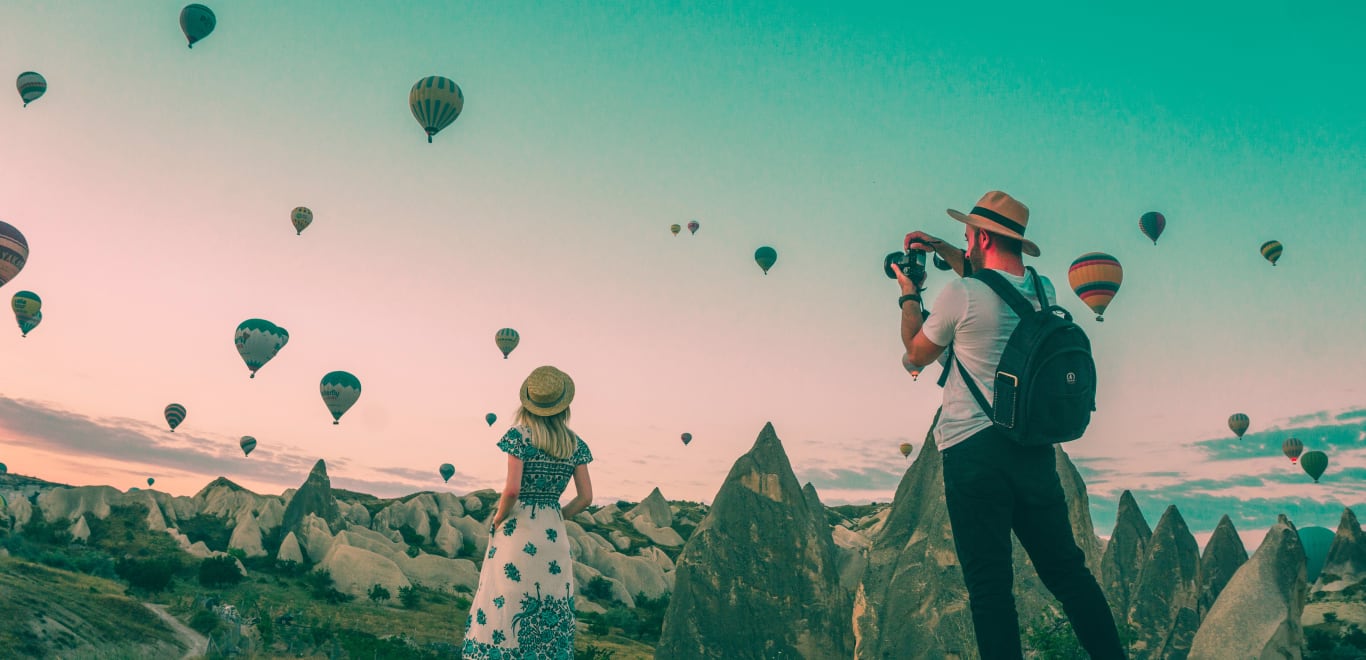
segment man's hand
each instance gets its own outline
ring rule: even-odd
[[[903,295],[921,292],[927,275],[925,271],[921,272],[917,282],[911,280],[897,265],[892,265],[891,267],[896,276],[897,281],[900,286]]]
[[[966,259],[965,251],[948,243],[943,240],[920,231],[916,231],[907,234],[904,241],[904,248],[909,250],[912,245],[919,244],[931,249],[950,266],[955,273],[960,276],[964,276],[964,263]]]
[[[919,244],[936,251],[939,245],[944,244],[944,241],[935,237],[920,231],[914,231],[906,235],[902,249],[910,250],[912,245]]]

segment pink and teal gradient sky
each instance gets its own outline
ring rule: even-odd
[[[1078,3],[962,9],[819,3],[456,3],[214,2],[217,30],[190,51],[176,23],[182,2],[122,1],[0,4],[0,71],[44,73],[50,90],[25,110],[16,95],[0,106],[0,218],[24,231],[33,250],[27,268],[0,295],[26,289],[43,296],[44,323],[27,338],[0,332],[0,458],[11,471],[74,484],[140,485],[149,474],[164,491],[189,495],[218,474],[265,493],[297,485],[314,459],[327,458],[335,484],[388,496],[426,489],[469,490],[501,484],[503,460],[494,445],[516,407],[518,384],[535,365],[557,364],[577,380],[573,424],[595,449],[594,487],[601,500],[640,499],[656,485],[671,499],[710,500],[732,462],[771,419],[799,472],[829,501],[887,501],[906,462],[895,449],[906,438],[919,449],[940,397],[934,366],[916,383],[900,368],[895,285],[881,274],[881,258],[915,228],[961,242],[961,228],[943,209],[968,208],[988,189],[1007,190],[1031,207],[1029,235],[1044,251],[1035,262],[1091,334],[1102,379],[1098,413],[1086,438],[1066,447],[1087,473],[1100,532],[1109,533],[1118,492],[1134,488],[1153,525],[1166,504],[1199,509],[1206,494],[1250,502],[1248,525],[1264,531],[1279,509],[1316,505],[1297,523],[1335,526],[1341,504],[1366,504],[1362,418],[1333,415],[1366,407],[1363,348],[1366,143],[1358,69],[1366,50],[1353,31],[1366,16],[1359,3],[1238,5],[1237,12],[1160,3],[1113,11]],[[1065,285],[1071,259],[1098,249],[1124,263],[1125,284],[1100,325]],[[465,113],[429,145],[405,105],[409,86],[424,75],[446,75],[463,86]],[[230,340],[237,323],[262,317],[290,330],[291,343],[251,381]],[[1314,485],[1275,451],[1286,433],[1309,426],[1337,439],[1323,484]],[[321,375],[338,368],[358,375],[365,392],[336,427],[317,394]],[[1260,450],[1228,456],[1226,416],[1246,411]],[[1161,210],[1169,224],[1156,248],[1137,231],[1140,214]],[[505,325],[521,332],[522,345],[504,361],[492,338]],[[174,400],[189,410],[176,434],[165,433],[161,409]],[[315,224],[296,237],[288,213],[300,204],[314,210]],[[760,244],[777,248],[779,261],[766,277],[751,259]],[[1286,252],[1274,269],[1256,251],[1265,240],[1282,240]],[[1286,474],[1243,493],[1229,480],[1266,473]],[[698,234],[670,236],[669,224],[699,220]],[[235,448],[241,434],[261,442],[249,459]],[[458,468],[449,485],[435,474],[442,461]],[[946,275],[931,273],[931,296]]]

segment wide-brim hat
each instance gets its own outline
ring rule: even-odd
[[[575,388],[572,380],[567,374],[552,366],[547,365],[536,368],[525,380],[520,391],[520,396],[523,406],[530,412],[536,415],[546,417],[555,415],[568,408],[575,394]]]
[[[1027,207],[1006,193],[999,191],[991,191],[984,195],[970,213],[965,214],[952,209],[946,210],[949,216],[961,222],[992,233],[1021,240],[1023,253],[1033,257],[1040,257],[1040,251],[1036,244],[1024,238],[1024,234],[1028,221],[1029,212]]]

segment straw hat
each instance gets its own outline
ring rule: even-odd
[[[961,222],[992,233],[1021,240],[1023,253],[1033,257],[1041,256],[1037,245],[1023,237],[1028,220],[1029,212],[1027,207],[1006,193],[998,191],[992,191],[985,194],[968,215],[952,209],[946,210],[949,216]]]
[[[569,376],[555,367],[547,365],[535,368],[521,386],[520,397],[525,409],[536,415],[546,417],[555,415],[568,408],[575,394],[574,383]]]

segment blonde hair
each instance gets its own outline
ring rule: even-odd
[[[556,458],[567,459],[573,455],[577,445],[577,437],[567,425],[570,418],[570,412],[568,408],[552,416],[539,416],[528,410],[525,406],[521,406],[515,414],[515,422],[530,429],[530,441],[533,446]]]

